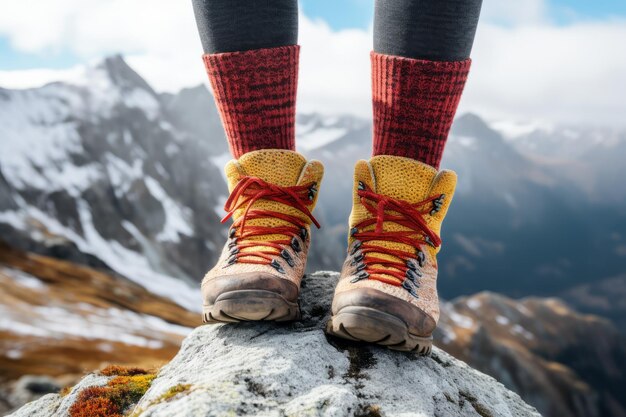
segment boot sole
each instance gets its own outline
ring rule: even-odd
[[[213,305],[207,305],[203,306],[203,322],[208,324],[223,323],[229,323],[251,321],[273,321],[280,322],[298,320],[301,316],[299,305],[286,299],[279,294],[270,291],[262,290],[236,290],[223,293],[218,296]]]
[[[326,332],[331,335],[345,339],[381,345],[393,350],[414,352],[420,355],[430,355],[432,348],[432,336],[426,337],[411,334],[407,325],[402,319],[390,314],[370,307],[354,306],[346,306],[332,316],[326,327]]]

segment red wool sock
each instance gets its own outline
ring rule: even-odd
[[[250,151],[265,149],[282,149],[295,150],[295,106],[298,71],[299,45],[288,46],[231,53],[205,54],[203,58],[232,154],[236,158]]]
[[[385,55],[371,52],[374,129],[373,155],[391,155],[407,157],[421,161],[438,169],[447,138],[467,77],[471,63],[471,59],[455,62],[444,62],[421,60]]]

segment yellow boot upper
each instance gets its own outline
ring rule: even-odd
[[[233,252],[243,241],[237,239],[241,231],[233,227],[217,264],[205,276],[203,284],[217,277],[250,272],[264,272],[292,282],[299,286],[306,266],[306,259],[310,241],[310,229],[311,219],[304,213],[292,205],[261,198],[250,205],[249,210],[265,210],[293,216],[301,219],[306,233],[295,236],[287,236],[283,234],[267,234],[255,236],[252,240],[256,243],[254,247],[241,247],[235,255],[250,260],[256,260],[263,263],[232,262]],[[317,201],[319,188],[323,175],[323,165],[317,161],[307,161],[303,156],[294,151],[282,150],[261,150],[247,153],[237,160],[232,160],[226,165],[225,169],[229,190],[231,194],[241,180],[252,177],[260,179],[268,183],[283,187],[310,186],[311,190],[307,208],[312,212]],[[264,246],[262,242],[271,242],[294,238],[302,249],[298,251],[286,244],[285,248],[294,265],[289,265],[286,259],[278,255],[273,257],[284,273],[261,258],[246,254],[257,251],[271,250],[271,246]],[[290,225],[290,223],[277,217],[247,218],[242,229],[258,226],[273,228]],[[240,221],[247,207],[246,201],[241,201],[244,197],[233,203],[242,203],[232,214],[233,226],[241,225]]]
[[[359,194],[359,187],[363,187],[376,193],[395,199],[414,204],[435,196],[441,196],[441,203],[437,210],[430,210],[422,216],[429,229],[439,237],[442,222],[447,212],[455,190],[457,177],[453,171],[445,170],[438,172],[432,167],[412,159],[393,156],[375,156],[368,161],[362,160],[357,162],[354,175],[353,206],[349,222],[351,230],[364,221],[375,217],[366,209]],[[361,243],[350,234],[348,241],[348,256],[343,266],[341,277],[336,292],[338,293],[359,288],[371,288],[379,290],[415,305],[437,321],[439,317],[439,306],[436,286],[437,272],[437,263],[436,256],[440,248],[425,244],[414,247],[396,241],[380,240],[369,240],[368,245],[375,245],[391,250],[398,250],[417,253],[420,249],[425,256],[419,271],[421,275],[417,280],[417,286],[413,286],[415,294],[412,294],[402,286],[389,284],[370,277],[358,280],[358,262],[353,262],[362,250],[357,245]],[[367,265],[366,271],[376,268],[386,268],[381,265],[367,262],[371,258],[395,261],[402,261],[399,257],[385,253],[376,252],[364,254],[362,263]],[[383,232],[409,231],[411,229],[392,221],[384,221]],[[359,231],[373,232],[377,225],[370,225]],[[398,279],[394,277],[382,276],[383,279]]]

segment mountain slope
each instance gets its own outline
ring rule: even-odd
[[[219,171],[210,161],[214,150],[207,139],[194,136],[198,132],[183,127],[191,123],[177,115],[184,111],[182,101],[193,101],[199,92],[182,92],[180,98],[161,97],[118,56],[86,70],[83,78],[69,84],[56,83],[32,90],[3,90],[0,96],[0,135],[3,151],[0,155],[0,230],[5,241],[26,249],[62,257],[93,266],[109,268],[161,295],[172,297],[186,307],[197,303],[195,284],[215,258],[224,233],[216,211],[227,192]],[[213,131],[222,132],[216,124]]]
[[[620,393],[626,380],[626,375],[623,370],[626,364],[626,340],[610,322],[599,317],[577,313],[558,299],[533,297],[515,300],[493,293],[484,292],[468,297],[462,297],[442,304],[442,319],[435,337],[439,346],[478,369],[494,377],[519,394],[546,416],[626,416],[626,401]]]
[[[184,306],[196,304],[196,284],[215,259],[222,244],[226,226],[218,224],[226,191],[221,170],[229,156],[215,106],[208,90],[203,87],[186,89],[177,94],[158,94],[119,57],[111,57],[70,83],[56,83],[30,90],[0,90],[0,140],[4,151],[0,155],[0,234],[14,246],[117,272],[159,294],[173,297]],[[626,255],[626,207],[620,196],[621,154],[626,151],[626,135],[600,130],[589,131],[579,128],[523,131],[507,138],[475,115],[464,115],[455,121],[442,165],[459,172],[458,192],[443,230],[440,291],[449,298],[486,289],[514,296],[559,294],[574,287],[622,273]],[[341,264],[345,248],[347,217],[350,210],[353,162],[358,158],[367,158],[371,148],[371,127],[368,122],[347,116],[298,115],[298,148],[310,157],[322,160],[327,170],[316,214],[324,227],[315,233],[308,270],[332,269]],[[532,153],[532,144],[544,154],[543,159]]]
[[[626,206],[609,198],[595,198],[560,165],[539,161],[522,153],[499,133],[475,115],[464,115],[456,119],[441,166],[457,171],[459,178],[457,193],[443,228],[443,250],[440,256],[440,290],[446,299],[487,289],[518,297],[531,294],[554,295],[577,284],[595,282],[603,277],[622,273],[626,258],[626,234],[621,232],[626,224]],[[323,189],[318,207],[324,222],[322,245],[345,245],[346,219],[350,211],[353,161],[358,158],[368,158],[370,151],[370,126],[362,125],[349,131],[336,140],[309,152],[310,156],[323,160],[332,182]],[[608,182],[600,166],[588,167],[595,184]],[[343,253],[337,249],[335,263],[340,263]],[[575,167],[576,160],[568,164]]]
[[[5,400],[15,407],[4,393],[13,391],[12,382],[25,375],[50,376],[66,381],[78,378],[85,372],[109,363],[150,366],[157,366],[170,359],[176,352],[182,339],[200,322],[199,314],[184,309],[168,299],[151,294],[140,286],[124,278],[56,259],[15,250],[0,242],[0,385],[0,412]]]

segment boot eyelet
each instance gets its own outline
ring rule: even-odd
[[[366,279],[369,277],[369,273],[368,273],[365,271],[360,271],[351,281],[351,283],[355,283],[364,279]]]
[[[425,255],[423,251],[418,249],[416,253],[418,262],[420,267],[423,267],[425,262]]]
[[[358,229],[355,227],[354,227],[350,229],[350,235],[353,236],[357,233],[358,233]]]
[[[237,256],[234,254],[233,254],[229,256],[226,261],[226,265],[223,267],[227,267],[232,265],[236,263],[237,261]]]
[[[350,252],[350,255],[354,255],[358,249],[362,246],[362,242],[358,240],[356,240]]]
[[[406,262],[407,269],[408,268],[416,272],[418,271],[419,265],[417,261],[413,259],[408,259]]]
[[[303,242],[305,242],[307,240],[308,234],[308,230],[305,228],[301,228],[300,231],[300,236]]]
[[[284,274],[286,273],[282,266],[281,267],[280,263],[275,259],[270,262],[270,266],[271,266],[279,272],[279,273]]]
[[[356,267],[356,272],[359,272],[365,269],[366,269],[367,265],[363,263],[359,263]]]
[[[296,237],[293,237],[291,241],[291,246],[293,250],[297,253],[298,253],[302,250],[300,242]]]
[[[233,227],[229,229],[229,238],[234,238],[235,236],[236,230],[237,229]]]
[[[410,294],[416,298],[418,298],[418,295],[415,288],[412,283],[408,280],[404,280],[402,284],[402,287],[407,290]]]
[[[228,248],[231,249],[237,245],[237,238],[233,238],[230,242],[229,241]]]
[[[358,181],[358,190],[364,191],[366,188],[365,184],[362,181]]]
[[[283,249],[280,254],[281,254],[281,256],[287,263],[290,267],[294,267],[295,264],[293,259],[289,252],[285,249]]]
[[[407,270],[405,274],[406,278],[412,282],[414,284],[419,287],[417,281],[421,275],[415,271],[411,269],[407,269]]]
[[[355,265],[359,263],[364,259],[364,254],[362,253],[357,254],[359,255],[354,256],[352,261],[351,264],[351,265]]]

